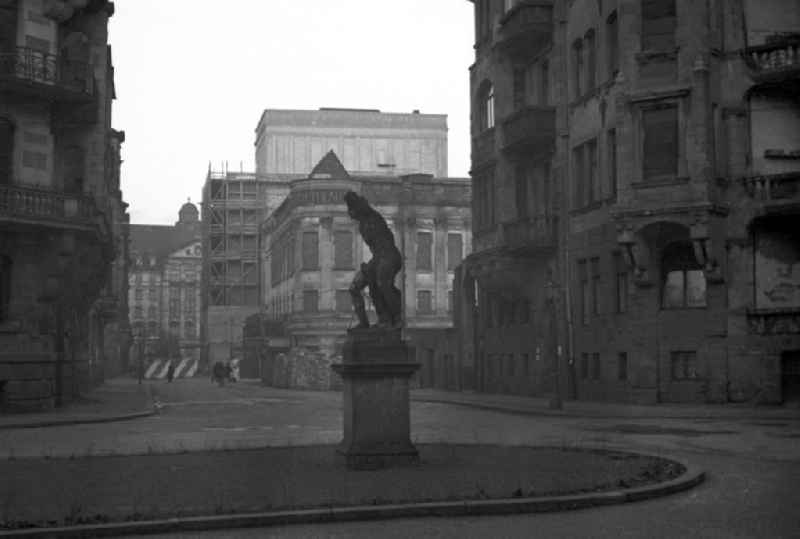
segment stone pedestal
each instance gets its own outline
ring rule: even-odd
[[[372,329],[350,330],[343,351],[343,363],[331,366],[342,377],[344,386],[343,411],[344,435],[338,451],[345,456],[348,467],[354,469],[372,469],[410,464],[418,462],[418,452],[410,440],[409,378],[419,368],[419,364],[409,361],[408,348],[401,338],[400,329]]]

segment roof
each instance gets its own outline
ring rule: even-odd
[[[162,262],[165,258],[178,249],[200,239],[194,228],[187,227],[164,225],[141,225],[134,224],[129,225],[130,249],[131,255],[138,254],[156,257],[158,263]]]
[[[265,128],[275,127],[294,128],[323,127],[343,129],[372,128],[411,129],[430,129],[439,130],[444,134],[447,130],[447,114],[424,114],[416,112],[408,113],[388,113],[373,109],[342,109],[325,108],[318,110],[264,109],[255,131],[259,133]]]
[[[327,154],[320,160],[310,173],[309,178],[320,178],[343,179],[348,179],[350,176],[342,164],[333,150],[329,150]]]

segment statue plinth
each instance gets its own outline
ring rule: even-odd
[[[371,328],[350,330],[343,351],[343,362],[331,366],[343,378],[343,439],[338,449],[339,453],[344,455],[348,467],[354,469],[373,469],[411,464],[418,462],[418,453],[410,438],[409,380],[420,364],[408,360],[408,346],[402,341],[400,329]]]

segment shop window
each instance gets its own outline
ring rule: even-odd
[[[696,351],[671,351],[671,370],[672,380],[677,381],[693,380],[698,378],[697,356]]]
[[[662,276],[663,280],[662,303],[662,308],[666,309],[706,307],[706,284],[705,275],[701,266],[696,259],[691,244],[687,242],[676,242],[665,247],[662,257]]]

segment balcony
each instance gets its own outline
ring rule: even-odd
[[[787,309],[752,309],[747,312],[748,331],[752,334],[768,336],[769,335],[797,335],[800,331],[800,309],[796,308],[789,308]]]
[[[86,102],[92,99],[94,92],[94,82],[92,66],[88,63],[64,59],[56,55],[48,54],[26,47],[17,47],[15,52],[0,53],[0,88],[18,92],[28,95],[34,94],[46,99]]]
[[[7,223],[62,228],[95,229],[97,212],[92,199],[83,195],[72,195],[64,193],[20,186],[8,186],[0,186],[0,223]]]
[[[787,173],[755,176],[743,178],[744,189],[753,200],[764,204],[765,206],[779,208],[800,203],[800,171]]]
[[[555,108],[546,106],[528,106],[506,117],[502,123],[502,148],[504,152],[535,155],[549,152],[553,150],[555,141]]]
[[[472,169],[480,168],[481,165],[489,163],[496,159],[495,152],[495,128],[490,128],[475,136],[472,141]]]
[[[524,61],[533,59],[543,51],[552,41],[553,21],[552,13],[553,9],[552,0],[521,0],[500,20],[500,27],[496,36],[495,45],[501,52],[508,55],[515,61]]]
[[[760,83],[771,83],[780,82],[792,79],[800,79],[800,35],[781,39],[774,42],[745,49],[745,57],[755,80]]]

